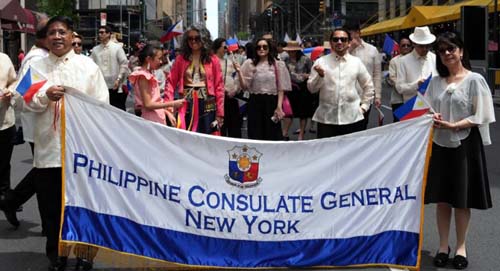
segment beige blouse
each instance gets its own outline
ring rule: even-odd
[[[251,59],[247,59],[243,64],[241,68],[242,75],[247,85],[249,93],[254,94],[262,94],[277,95],[278,93],[276,78],[276,74],[278,75],[279,81],[279,88],[284,91],[289,91],[292,89],[290,75],[288,69],[283,61],[275,61],[277,73],[274,66],[269,64],[268,62],[263,62],[259,63],[255,66]]]

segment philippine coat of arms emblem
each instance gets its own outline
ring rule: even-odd
[[[229,159],[229,174],[226,174],[225,177],[226,182],[232,185],[240,187],[250,187],[258,185],[262,180],[258,175],[259,171],[259,161],[262,153],[258,152],[256,148],[251,148],[245,145],[243,146],[236,146],[229,150],[228,149]]]

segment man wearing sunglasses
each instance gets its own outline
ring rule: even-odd
[[[331,54],[318,58],[314,64],[307,83],[308,90],[313,93],[319,92],[319,105],[312,119],[318,123],[317,130],[317,138],[323,138],[347,134],[358,131],[364,130],[364,118],[363,114],[369,109],[374,96],[374,86],[370,75],[366,68],[360,59],[349,54],[348,49],[349,48],[350,36],[347,30],[342,28],[338,28],[333,31],[330,36],[330,43],[332,50]],[[355,87],[358,83],[362,90],[360,95]]]
[[[407,101],[417,94],[419,88],[430,75],[437,75],[436,64],[436,55],[430,51],[431,45],[437,38],[432,34],[427,26],[423,27],[416,27],[413,33],[409,37],[413,44],[414,50],[410,53],[404,56],[403,55],[399,61],[398,72],[396,83],[396,88],[397,92],[403,95],[403,102]]]
[[[111,41],[111,28],[108,26],[101,26],[98,31],[98,36],[101,43],[93,48],[92,51],[91,57],[101,70],[103,74],[109,90],[110,100],[110,104],[125,111],[126,109],[125,104],[127,95],[120,87],[126,79],[128,74],[128,60],[122,47],[118,44]]]
[[[400,54],[394,57],[390,60],[389,67],[389,77],[387,81],[392,87],[393,89],[391,92],[391,102],[392,112],[398,109],[404,102],[402,94],[398,92],[396,88],[395,88],[398,75],[398,68],[401,57],[406,55],[412,51],[413,47],[411,41],[406,37],[400,38],[399,47]],[[393,122],[397,122],[400,120],[393,114]]]

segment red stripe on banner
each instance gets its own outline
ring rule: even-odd
[[[26,104],[28,104],[31,102],[32,98],[38,91],[47,81],[48,80],[43,80],[45,81],[42,81],[32,84],[23,96],[24,101],[25,99]]]
[[[428,112],[429,109],[421,109],[419,110],[413,110],[406,115],[402,118],[400,119],[402,120],[406,120],[418,117],[423,115]]]

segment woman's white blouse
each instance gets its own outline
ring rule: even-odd
[[[489,133],[489,123],[495,122],[495,116],[492,99],[491,92],[485,79],[479,73],[470,72],[461,82],[448,84],[445,78],[437,76],[433,77],[430,83],[425,95],[429,100],[436,113],[441,113],[444,121],[455,122],[465,119],[478,126],[484,145],[490,145],[491,141]],[[435,128],[433,142],[440,146],[455,148],[461,145],[460,140],[465,139],[469,134],[472,128],[461,129],[457,131],[453,129],[440,129]]]
[[[243,64],[241,68],[242,75],[247,85],[248,91],[253,94],[264,94],[277,95],[278,93],[276,85],[276,72],[274,66],[269,64],[267,62],[259,63],[255,67],[251,59],[247,59]],[[279,81],[280,90],[288,91],[292,90],[290,74],[284,62],[282,61],[276,61],[276,68]]]

